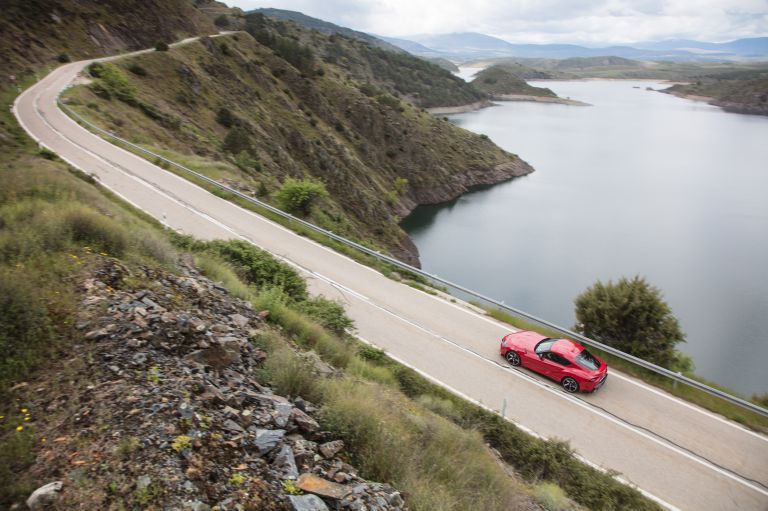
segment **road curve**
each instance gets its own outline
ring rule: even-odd
[[[500,410],[505,402],[506,417],[541,437],[565,439],[588,463],[620,472],[623,478],[673,510],[768,510],[768,438],[613,370],[606,385],[595,395],[567,396],[558,386],[522,369],[510,369],[498,355],[499,340],[510,328],[464,307],[399,284],[374,271],[259,216],[219,198],[193,184],[99,138],[75,123],[58,108],[56,98],[90,61],[84,61],[61,66],[18,97],[13,111],[26,132],[73,166],[96,177],[102,185],[170,227],[203,239],[241,237],[301,268],[313,292],[344,301],[361,338],[386,350],[389,354],[437,382],[491,409]]]

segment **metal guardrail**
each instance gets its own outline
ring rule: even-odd
[[[417,275],[438,286],[448,288],[482,301],[493,307],[540,326],[553,330],[566,337],[577,340],[584,344],[598,349],[650,371],[722,399],[768,418],[768,410],[755,404],[712,387],[675,372],[626,353],[617,349],[500,302],[457,284],[404,263],[392,257],[369,248],[289,214],[277,208],[218,182],[202,174],[128,141],[87,121],[58,98],[58,105],[83,124],[95,131],[156,159],[163,161],[212,185],[268,211],[378,260],[410,273]]]

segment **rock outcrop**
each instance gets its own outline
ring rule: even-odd
[[[75,327],[81,334],[79,349],[80,374],[70,371],[69,377],[84,383],[63,393],[52,376],[21,388],[37,390],[19,396],[34,420],[27,425],[44,443],[30,472],[40,484],[59,479],[30,495],[30,507],[37,510],[55,498],[57,508],[118,509],[118,503],[144,509],[188,510],[315,510],[330,509],[407,510],[402,494],[388,485],[364,480],[347,461],[343,442],[323,431],[316,417],[317,407],[298,396],[280,396],[257,379],[258,370],[268,354],[253,347],[251,340],[261,334],[266,316],[187,266],[179,275],[144,268],[132,271],[116,260],[104,257],[83,281],[84,296]]]

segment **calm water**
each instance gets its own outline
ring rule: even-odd
[[[468,130],[486,134],[502,147],[521,156],[537,169],[532,175],[466,195],[448,205],[421,207],[402,224],[419,247],[423,269],[566,327],[574,325],[573,298],[596,281],[641,275],[662,290],[689,339],[679,348],[693,357],[698,373],[746,394],[768,390],[768,118],[726,113],[716,107],[646,90],[665,86],[645,81],[542,82],[561,96],[592,103],[592,107],[510,102],[476,112],[453,116],[453,121]]]

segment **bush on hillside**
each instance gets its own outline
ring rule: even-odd
[[[610,280],[606,285],[599,281],[576,298],[576,331],[625,352],[667,368],[683,371],[691,370],[692,362],[675,349],[676,344],[685,342],[685,336],[669,306],[663,299],[660,290],[650,285],[644,278],[636,277],[631,279],[623,278],[614,284]]]
[[[228,132],[224,140],[222,148],[227,152],[235,155],[244,151],[250,153],[253,151],[253,146],[248,132],[243,128],[237,125]]]
[[[221,107],[217,112],[216,121],[223,126],[229,128],[239,124],[239,120],[229,109],[225,107]]]
[[[330,300],[321,296],[319,297],[311,298],[299,305],[299,310],[318,322],[328,330],[338,335],[343,335],[347,329],[353,329],[354,323],[346,314],[344,306],[341,302],[334,300]]]
[[[74,207],[64,213],[62,217],[62,229],[69,232],[73,241],[90,245],[101,252],[115,256],[123,255],[129,244],[129,235],[125,228],[114,220],[93,211],[85,207]]]
[[[158,51],[167,51],[169,50],[169,46],[166,42],[160,41],[155,46],[155,50]]]
[[[214,22],[216,26],[221,28],[226,27],[228,27],[230,24],[229,20],[226,14],[221,14],[215,18]]]
[[[283,290],[289,298],[298,301],[302,301],[307,299],[306,283],[296,270],[284,263],[280,262],[267,252],[258,248],[247,242],[241,240],[217,241],[205,243],[206,248],[222,257],[234,266],[242,278],[248,283],[263,288],[277,287]]]
[[[121,69],[113,64],[107,63],[96,62],[91,64],[88,68],[90,75],[98,79],[89,87],[98,95],[110,100],[113,96],[120,100],[133,105],[136,103],[136,90]]]
[[[287,178],[282,187],[276,194],[275,198],[281,208],[290,213],[305,216],[309,214],[312,204],[318,200],[329,195],[323,183],[309,179],[299,180]]]

